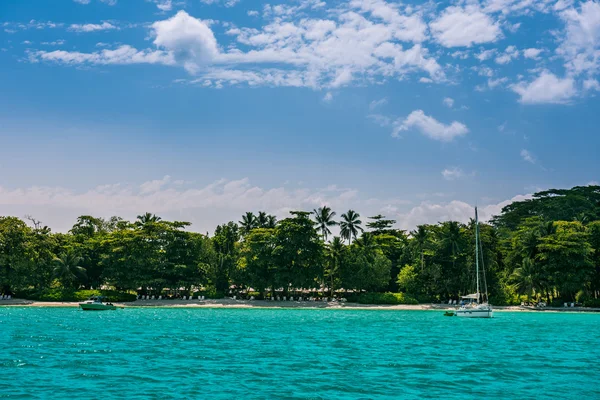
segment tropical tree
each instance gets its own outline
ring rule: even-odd
[[[259,226],[258,219],[254,214],[253,212],[245,212],[247,213],[242,216],[242,221],[239,221],[240,229],[241,232],[244,236],[250,233],[251,231]]]
[[[395,220],[385,219],[385,216],[380,214],[368,218],[372,221],[366,223],[367,228],[371,230],[374,235],[379,235],[390,232],[392,227],[396,222]]]
[[[67,252],[60,255],[60,256],[53,259],[55,265],[54,272],[55,276],[60,280],[64,287],[75,288],[79,286],[86,278],[86,269],[80,266],[82,259],[71,252]]]
[[[363,228],[361,227],[362,221],[359,219],[361,215],[352,210],[350,210],[341,216],[342,220],[340,223],[340,231],[341,237],[348,241],[350,245],[354,237],[355,240],[358,235],[359,231],[363,233]]]
[[[420,254],[420,260],[421,272],[425,271],[424,270],[425,262],[425,250],[429,241],[429,232],[426,225],[418,225],[416,230],[411,232],[411,235],[415,243]]]
[[[342,267],[343,260],[345,253],[345,245],[339,236],[335,236],[327,246],[326,253],[327,259],[325,265],[324,277],[328,279],[330,288],[330,296],[334,297],[334,290],[336,283],[339,279],[340,270]]]
[[[538,284],[539,280],[539,276],[534,263],[530,258],[527,257],[523,259],[522,265],[518,268],[516,268],[510,276],[510,280],[513,288],[518,294],[527,294],[527,300],[529,301],[539,287]]]
[[[255,221],[256,227],[265,228],[268,222],[268,217],[267,213],[263,211],[259,211],[258,215],[256,218],[256,223]]]
[[[267,217],[267,221],[265,227],[267,228],[274,229],[276,226],[277,222],[277,218],[273,215],[268,215]]]
[[[317,229],[320,231],[324,241],[328,241],[327,240],[328,235],[332,233],[329,228],[330,227],[337,225],[337,222],[332,219],[337,214],[332,211],[330,207],[324,206],[317,209],[314,209],[313,212],[315,218]]]
[[[142,215],[138,215],[137,218],[136,225],[138,226],[145,227],[151,224],[157,223],[157,222],[161,221],[161,218],[152,213],[146,212],[146,213]]]

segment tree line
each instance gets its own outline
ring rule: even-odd
[[[364,218],[352,209],[338,216],[331,208],[324,206],[310,212],[294,211],[286,218],[279,220],[264,212],[246,212],[237,223],[233,221],[217,226],[212,236],[191,232],[187,222],[163,220],[152,213],[140,214],[134,222],[115,217],[107,219],[81,215],[68,233],[55,233],[34,218],[0,217],[0,292],[7,294],[38,293],[58,288],[72,290],[109,287],[115,290],[157,294],[165,288],[192,291],[202,286],[217,296],[226,294],[231,286],[254,290],[258,297],[268,296],[276,290],[283,290],[284,294],[299,289],[317,289],[332,297],[342,289],[356,294],[370,292],[401,292],[421,302],[443,301],[473,292],[475,285],[475,224],[473,220],[465,224],[453,221],[419,225],[412,231],[395,229],[395,221],[379,215]],[[577,301],[590,305],[597,304],[600,291],[600,186],[585,186],[562,190],[537,192],[531,199],[510,204],[488,223],[480,223],[482,257],[492,304],[498,305],[540,300],[548,302]],[[332,229],[337,226],[340,236],[332,236]]]

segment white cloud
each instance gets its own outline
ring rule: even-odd
[[[435,140],[446,142],[451,141],[458,137],[466,135],[469,131],[465,124],[455,121],[447,125],[440,122],[432,117],[428,116],[421,110],[415,110],[408,115],[404,120],[397,121],[397,125],[393,132],[393,136],[398,137],[400,131],[406,131],[415,128],[425,136]]]
[[[525,149],[522,149],[520,153],[520,154],[524,161],[534,164],[536,163],[536,159],[534,155],[529,151]]]
[[[196,72],[201,66],[211,62],[218,55],[219,51],[216,39],[210,27],[204,22],[191,16],[184,11],[179,11],[176,15],[166,20],[156,22],[152,25],[155,35],[154,44],[167,50],[172,52],[175,56],[176,60],[180,61],[189,72]]]
[[[595,1],[579,2],[579,10],[570,6],[559,14],[565,24],[565,30],[561,45],[556,51],[565,58],[566,67],[573,73],[576,74],[587,72],[597,73],[600,63],[600,3]]]
[[[164,12],[169,11],[172,9],[173,3],[172,5],[172,0],[159,0],[155,2],[158,9]]]
[[[159,51],[140,51],[130,46],[124,45],[112,50],[104,49],[98,52],[88,53],[72,52],[60,50],[56,50],[51,52],[43,51],[29,52],[29,58],[31,62],[43,61],[60,63],[70,65],[86,64],[97,65],[105,65],[152,64],[174,65],[175,61],[170,53]]]
[[[91,0],[72,0],[75,2],[81,4],[89,4]]]
[[[529,83],[522,82],[516,85],[512,85],[511,89],[520,95],[519,101],[524,104],[542,104],[546,103],[553,104],[562,104],[566,103],[578,93],[573,79],[568,77],[561,79],[548,71],[544,71],[535,79]]]
[[[495,49],[490,49],[488,50],[484,50],[479,53],[476,57],[479,61],[484,61],[491,58],[492,57],[496,54],[497,50]]]
[[[498,23],[493,20],[490,16],[481,12],[479,8],[474,6],[468,6],[464,8],[455,6],[450,6],[443,11],[441,15],[437,19],[430,23],[430,27],[435,38],[439,43],[446,47],[470,46],[481,43],[494,42],[502,36],[502,32]]]
[[[506,64],[511,62],[511,61],[519,56],[519,52],[516,48],[515,46],[508,46],[503,53],[496,57],[495,62],[499,64]]]
[[[352,71],[348,69],[342,69],[337,71],[336,75],[332,83],[331,82],[331,87],[336,88],[347,84],[352,81]]]
[[[453,168],[448,168],[444,169],[441,173],[444,178],[445,179],[450,181],[462,178],[466,174],[464,174],[463,170],[457,167],[451,167]]]
[[[102,24],[74,24],[70,25],[69,30],[77,32],[89,32],[105,30],[109,30],[118,29],[115,25],[107,22],[103,22]]]
[[[249,10],[247,13],[248,16],[250,16],[254,17],[259,16],[259,12],[255,10]]]
[[[401,41],[408,41],[418,43],[422,42],[427,39],[427,26],[422,19],[421,15],[417,13],[408,15],[402,14],[399,10],[398,5],[381,0],[350,0],[350,6],[361,10],[364,12],[369,12],[372,17],[378,18],[389,24],[393,31],[393,37]]]
[[[523,51],[523,55],[525,58],[538,60],[540,58],[539,56],[543,51],[543,49],[532,48],[528,48],[524,50]]]
[[[261,27],[244,28],[228,23],[221,24],[227,29],[225,34],[234,38],[224,46],[219,46],[209,22],[194,17],[182,10],[172,17],[151,24],[151,35],[154,45],[176,62],[168,64],[182,66],[191,74],[215,87],[230,84],[303,86],[315,89],[333,88],[361,84],[381,83],[394,79],[403,80],[413,74],[428,75],[419,79],[423,82],[446,82],[444,69],[429,50],[420,43],[428,39],[427,26],[423,21],[425,12],[421,8],[388,3],[382,0],[354,0],[331,9],[319,17],[307,17],[307,11],[321,12],[326,9],[326,3],[319,0],[304,0],[293,4],[265,5],[262,16],[268,21]],[[116,24],[105,22],[101,24],[71,25],[71,30],[88,32],[105,29],[120,29]],[[61,55],[63,59],[70,58],[69,64],[76,64],[77,60],[88,62],[97,58],[97,54],[74,51]],[[166,9],[176,4],[171,0],[149,0]],[[212,4],[231,4],[231,2],[208,1]],[[139,52],[152,53],[154,49],[146,49]],[[224,78],[214,78],[220,74]]]
[[[42,45],[55,46],[60,46],[64,44],[65,42],[65,40],[61,39],[59,40],[58,40],[50,42],[41,42]]]
[[[146,194],[159,191],[162,188],[166,185],[171,181],[171,176],[167,175],[162,178],[163,179],[149,181],[145,182],[140,185],[140,193],[142,194]]]
[[[383,98],[378,100],[373,100],[369,105],[369,110],[372,111],[384,105],[388,102],[387,98]]]
[[[454,103],[454,99],[447,97],[443,99],[443,103],[446,107],[451,108],[453,107]]]
[[[584,80],[583,85],[584,89],[587,91],[591,90],[600,91],[600,83],[595,79],[586,79],[588,80]]]
[[[34,187],[10,189],[0,187],[0,206],[3,210],[3,214],[21,216],[31,214],[53,228],[63,232],[69,229],[79,215],[90,214],[102,217],[117,215],[133,221],[137,215],[147,211],[158,214],[164,218],[190,221],[194,224],[191,229],[202,232],[213,231],[216,225],[232,220],[238,221],[243,212],[263,210],[276,215],[281,218],[289,216],[288,211],[296,209],[310,210],[326,204],[339,209],[346,209],[353,205],[360,205],[364,203],[357,197],[357,190],[348,188],[340,188],[334,185],[323,188],[310,189],[306,188],[288,189],[284,187],[264,188],[252,185],[247,178],[236,180],[219,180],[203,187],[183,188],[168,177],[148,182],[141,185],[115,184],[102,185],[87,191],[80,192],[58,187]],[[377,202],[369,207],[374,211],[385,204]]]
[[[398,219],[398,228],[412,230],[418,225],[450,220],[467,223],[474,213],[473,206],[458,199],[445,203],[423,202],[417,206],[406,209],[410,202],[403,199],[363,199],[357,190],[330,185],[324,188],[305,188],[291,189],[284,186],[268,188],[252,185],[249,179],[229,180],[222,179],[199,187],[182,187],[180,180],[169,181],[163,185],[164,177],[155,184],[150,181],[140,185],[118,183],[99,186],[85,191],[75,191],[67,188],[35,186],[11,189],[0,187],[0,205],[4,215],[14,215],[20,217],[30,213],[56,231],[65,232],[70,229],[79,215],[92,215],[105,218],[116,215],[132,221],[141,213],[152,211],[165,219],[191,221],[191,230],[199,232],[213,232],[216,225],[232,221],[238,221],[244,212],[264,210],[281,218],[289,216],[289,210],[310,210],[327,204],[335,210],[357,209],[362,215],[373,215],[385,211],[389,218]],[[532,195],[520,195],[508,200],[479,207],[481,221],[486,221],[511,202],[529,199]],[[147,188],[143,193],[142,185]]]
[[[466,223],[474,216],[474,206],[463,201],[456,200],[446,203],[439,204],[426,201],[415,207],[405,213],[400,213],[394,217],[399,221],[399,228],[409,230],[414,229],[417,225],[424,224],[434,224],[451,220]],[[518,195],[509,200],[498,203],[478,207],[480,221],[484,222],[488,221],[495,215],[500,214],[502,208],[516,201],[522,201],[532,198],[531,194],[525,195]]]
[[[332,101],[333,99],[333,94],[331,92],[327,92],[323,98],[323,101],[328,103]]]

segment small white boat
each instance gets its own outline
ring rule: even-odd
[[[101,297],[92,297],[86,301],[79,304],[79,305],[82,310],[91,311],[114,310],[118,308],[111,303],[103,302]]]
[[[459,317],[470,318],[493,318],[493,311],[492,307],[488,302],[488,298],[487,285],[485,277],[485,269],[483,261],[483,253],[479,237],[479,228],[477,208],[475,208],[475,237],[476,273],[477,289],[476,293],[462,296],[461,307],[455,311],[455,315]],[[481,266],[484,289],[485,293],[480,293],[480,280],[479,255],[480,249],[482,254]]]

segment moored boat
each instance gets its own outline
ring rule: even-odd
[[[476,268],[476,283],[477,281],[476,293],[462,296],[461,307],[455,311],[455,315],[459,317],[472,318],[493,318],[493,310],[488,301],[487,283],[485,277],[485,267],[483,261],[483,251],[479,237],[479,228],[477,208],[475,208],[475,246]],[[483,286],[484,292],[480,292],[480,249],[482,254],[481,267]]]
[[[86,301],[79,304],[79,305],[82,310],[91,311],[113,310],[117,310],[117,306],[113,305],[112,303],[104,302],[102,297],[92,297]]]

